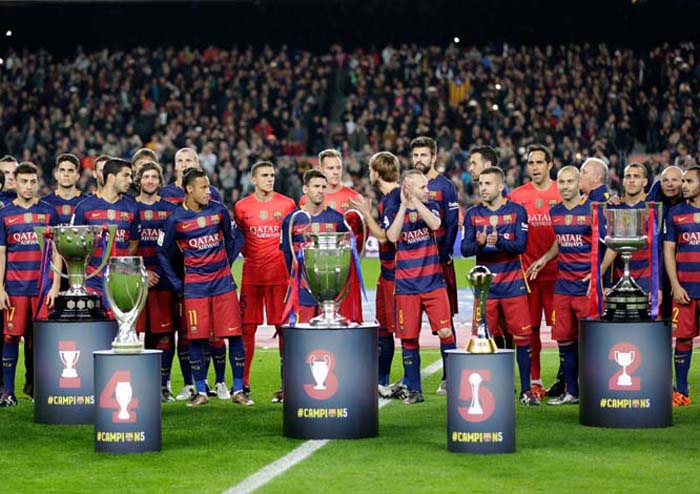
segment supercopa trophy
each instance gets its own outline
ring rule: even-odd
[[[55,301],[55,307],[49,316],[49,320],[85,320],[106,319],[106,314],[100,296],[86,291],[85,284],[86,280],[95,276],[107,265],[107,256],[103,256],[103,260],[96,270],[88,275],[86,269],[99,243],[103,243],[103,249],[109,252],[115,239],[116,226],[112,225],[107,227],[86,225],[72,226],[36,227],[35,231],[42,250],[45,248],[46,238],[51,238],[58,253],[67,267],[68,274],[63,273],[55,265],[51,264],[51,269],[69,280],[69,289],[58,294]]]
[[[494,276],[486,266],[478,265],[472,268],[468,274],[468,280],[474,289],[479,300],[479,322],[477,328],[476,334],[472,336],[468,343],[466,350],[471,353],[492,353],[496,352],[497,348],[496,344],[490,333],[486,320],[486,302],[488,295],[490,286]]]
[[[119,331],[111,346],[115,353],[140,353],[143,349],[143,345],[136,334],[134,326],[146,302],[148,290],[148,277],[143,262],[143,258],[139,256],[135,257],[125,256],[127,257],[111,257],[105,273],[105,294],[112,310],[119,324]]]
[[[311,319],[308,324],[315,327],[347,327],[351,324],[338,314],[337,310],[338,306],[347,293],[349,288],[347,283],[353,258],[351,243],[353,232],[346,219],[349,213],[357,214],[361,221],[362,231],[366,231],[366,225],[363,217],[359,211],[350,208],[343,216],[348,232],[331,232],[319,231],[323,225],[311,222],[311,217],[308,212],[301,210],[294,213],[290,219],[289,239],[290,247],[294,245],[293,239],[294,223],[297,217],[305,215],[307,222],[300,231],[304,238],[302,249],[303,264],[302,275],[311,294],[321,307],[321,314]],[[362,255],[362,246],[358,255]]]
[[[621,254],[624,268],[622,277],[605,297],[605,311],[602,319],[618,321],[637,321],[650,319],[648,294],[637,284],[630,274],[629,265],[633,252],[644,248],[647,244],[648,239],[645,227],[649,218],[648,209],[619,209],[605,208],[604,212],[607,224],[608,233],[604,239],[606,246]]]

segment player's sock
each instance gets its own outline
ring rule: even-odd
[[[417,391],[422,393],[422,388],[420,374],[420,355],[417,339],[412,339],[408,340],[402,340],[403,351],[404,376],[403,380],[409,391]]]
[[[172,364],[174,358],[173,335],[167,335],[161,337],[156,344],[155,348],[162,351],[161,370],[161,386],[166,387],[170,379]]]
[[[249,387],[250,381],[250,370],[255,350],[255,333],[258,326],[254,324],[243,324],[242,330],[245,355],[245,364],[243,380],[245,386]]]
[[[226,346],[224,340],[217,339],[213,342],[210,342],[210,352],[211,354],[215,372],[215,383],[225,382],[226,364]]]
[[[446,380],[446,370],[447,366],[446,357],[447,359],[446,351],[451,350],[456,348],[456,344],[454,336],[452,333],[449,337],[440,339],[440,349],[442,360],[443,367],[442,378],[443,381]]]
[[[516,358],[519,370],[521,386],[521,392],[530,391],[530,381],[531,363],[529,339],[527,338],[519,338],[515,341],[516,345]]]
[[[574,396],[578,397],[579,393],[578,382],[578,344],[576,340],[572,342],[564,342],[560,343],[559,348],[560,359],[566,385],[566,392]],[[561,344],[563,343],[571,343],[569,344]]]
[[[243,339],[241,336],[236,336],[228,339],[229,341],[229,359],[233,373],[233,391],[235,392],[243,390],[243,379],[245,363],[245,353]]]
[[[3,370],[3,379],[5,387],[5,392],[9,394],[15,394],[15,380],[16,368],[18,360],[19,350],[19,342],[17,337],[5,336],[2,358]]]
[[[193,384],[193,379],[189,353],[190,341],[187,337],[179,335],[178,339],[177,348],[178,358],[183,379],[185,385]]]
[[[533,332],[530,336],[531,358],[531,377],[532,381],[539,381],[541,384],[541,362],[540,358],[542,346],[541,341],[540,328],[533,328]]]
[[[687,396],[689,393],[688,380],[688,376],[692,354],[692,339],[677,339],[676,341],[674,358],[676,378],[676,390],[681,393],[685,394]]]
[[[392,362],[395,350],[395,342],[392,334],[382,330],[380,330],[378,341],[378,347],[379,353],[378,357],[379,381],[379,385],[388,386],[390,383],[390,375]]]
[[[212,351],[210,342],[207,342],[207,343],[204,348],[204,354],[205,360],[204,358],[205,374],[206,378],[208,378],[209,371],[211,360]]]
[[[196,385],[197,391],[200,394],[206,394],[206,378],[205,355],[205,350],[208,345],[208,341],[203,339],[190,340],[189,351],[189,359],[192,371],[192,375]]]

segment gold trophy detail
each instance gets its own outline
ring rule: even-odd
[[[498,350],[496,344],[490,333],[486,319],[486,300],[488,296],[490,286],[494,276],[486,266],[480,265],[476,265],[470,271],[467,277],[469,282],[474,289],[475,295],[479,300],[479,321],[476,332],[471,338],[467,345],[466,351],[470,353],[476,353],[481,354],[494,353]]]

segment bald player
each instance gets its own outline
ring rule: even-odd
[[[581,167],[580,172],[580,179],[579,177],[581,191],[589,197],[587,198],[593,202],[607,202],[611,196],[607,188],[608,165],[605,162],[597,158],[587,158]]]

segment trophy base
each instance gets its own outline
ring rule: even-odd
[[[140,341],[134,342],[118,342],[114,341],[116,342],[112,342],[112,352],[120,354],[131,354],[142,353],[144,350],[144,345]]]
[[[329,316],[326,314],[322,314],[309,320],[309,325],[314,328],[347,328],[353,326],[353,324],[348,322],[345,318],[336,314]]]
[[[627,293],[622,294],[614,291],[609,294],[605,299],[605,309],[603,319],[609,321],[650,321],[648,296],[641,291],[629,294]]]
[[[108,318],[99,295],[87,292],[80,294],[59,293],[55,300],[54,309],[49,315],[48,320],[107,320]]]
[[[491,338],[484,338],[472,337],[467,344],[466,351],[470,353],[483,354],[496,353],[497,347],[495,341]]]

